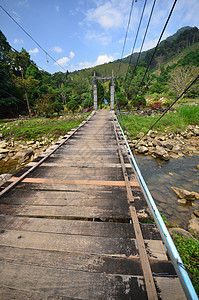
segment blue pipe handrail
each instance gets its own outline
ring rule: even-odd
[[[160,233],[166,247],[171,260],[173,264],[182,286],[186,295],[187,299],[198,300],[198,297],[186,270],[182,267],[184,266],[180,256],[171,237],[158,209],[152,196],[143,178],[136,161],[133,155],[129,145],[127,141],[121,126],[116,115],[115,116],[118,124],[131,158],[131,164],[135,172],[138,181],[143,192],[148,205],[153,215],[155,221]]]

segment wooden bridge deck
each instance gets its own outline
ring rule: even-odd
[[[178,299],[185,299],[181,286],[171,263],[168,259],[159,232],[154,224],[141,223],[146,217],[150,219],[150,213],[140,188],[123,147],[120,140],[118,130],[113,123],[113,111],[97,111],[95,115],[43,163],[26,177],[23,181],[10,191],[0,198],[0,299],[7,299]],[[18,172],[10,181],[16,180],[25,170]],[[145,270],[147,263],[151,271],[149,275]],[[26,170],[37,163],[33,161]]]

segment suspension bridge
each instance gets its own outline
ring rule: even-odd
[[[85,121],[76,128],[70,131],[61,141],[47,149],[35,161],[31,162],[7,181],[1,189],[0,213],[0,289],[1,299],[182,299],[192,299],[192,286],[186,271],[177,263],[181,261],[157,209],[152,202],[149,193],[134,161],[129,147],[114,111],[99,110],[93,112]]]

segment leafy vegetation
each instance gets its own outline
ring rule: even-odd
[[[192,105],[185,105],[176,109],[176,112],[172,112],[168,114],[165,115],[158,123],[154,128],[154,130],[158,130],[159,133],[164,132],[165,128],[169,131],[173,132],[177,132],[180,130],[185,130],[189,124],[195,125],[198,124],[199,120],[199,106]],[[141,132],[146,133],[148,130],[159,117],[159,115],[154,116],[145,116],[128,114],[127,116],[126,113],[123,117],[125,121],[128,131],[130,134],[132,138],[134,138]]]
[[[23,137],[23,140],[40,140],[43,136],[48,135],[48,138],[57,138],[64,135],[73,128],[79,125],[90,113],[82,114],[68,114],[64,120],[57,120],[57,118],[50,119],[44,117],[28,119],[24,120],[14,121],[6,123],[1,122],[0,127],[0,131],[3,135],[3,139],[11,138],[15,136],[15,140],[21,140]]]
[[[197,294],[199,295],[199,240],[195,241],[186,237],[181,236],[176,234],[176,237],[174,238],[174,242],[180,255],[184,265],[189,273],[191,279]]]

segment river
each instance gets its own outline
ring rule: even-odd
[[[148,156],[136,156],[137,162],[143,176],[160,212],[165,216],[168,223],[172,226],[179,226],[185,229],[187,229],[189,221],[191,218],[191,213],[199,207],[199,200],[195,200],[192,207],[192,201],[188,204],[184,205],[177,202],[178,197],[173,192],[170,187],[172,186],[192,191],[199,193],[199,171],[196,167],[199,163],[199,155],[191,157],[187,156],[176,159],[170,159],[168,162],[164,161],[158,160]]]

